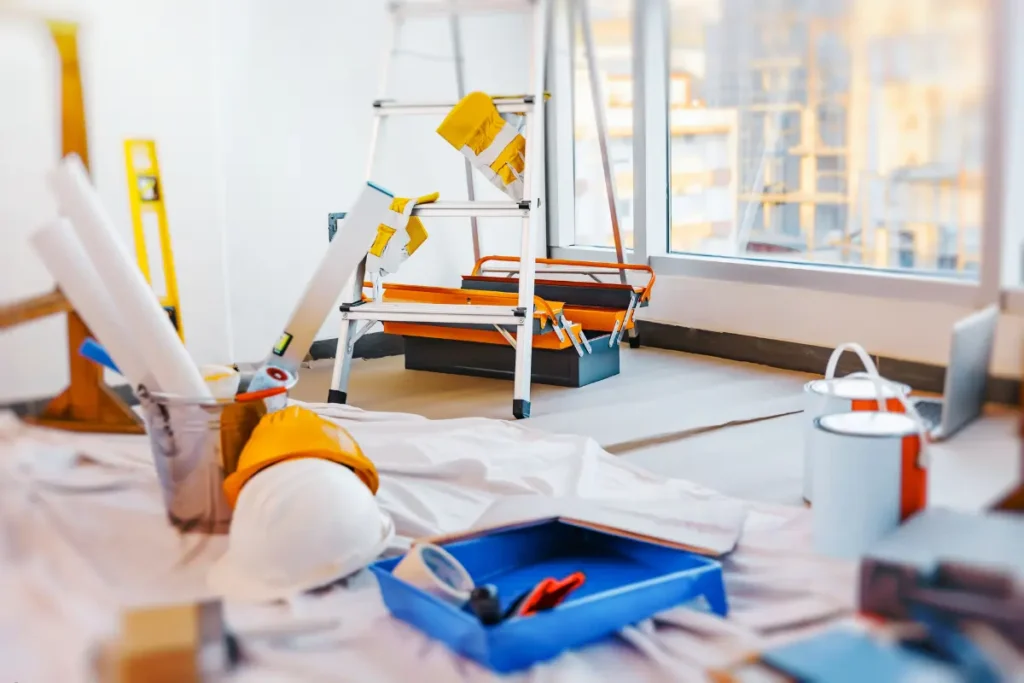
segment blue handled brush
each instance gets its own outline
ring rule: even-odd
[[[98,364],[114,371],[120,373],[119,369],[102,345],[98,343],[95,339],[88,337],[82,343],[79,349],[80,355]]]

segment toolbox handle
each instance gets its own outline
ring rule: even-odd
[[[654,271],[649,265],[641,264],[634,264],[564,259],[536,258],[535,263],[545,265],[559,265],[620,270],[645,271],[649,276],[647,284],[643,287],[640,297],[641,302],[648,301],[656,278]],[[519,262],[521,257],[504,255],[490,255],[481,257],[476,263],[472,272],[473,276],[480,275],[483,264],[489,261],[510,262]]]

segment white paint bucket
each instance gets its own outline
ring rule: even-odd
[[[834,350],[827,364],[824,380],[816,380],[808,383],[803,387],[806,395],[805,412],[807,418],[804,443],[803,499],[810,504],[813,498],[813,488],[814,450],[811,445],[811,436],[816,418],[826,414],[862,410],[891,410],[902,412],[910,387],[879,380],[879,375],[876,365],[863,347],[855,343],[842,343]],[[839,360],[845,351],[851,351],[858,356],[864,368],[864,372],[854,373],[842,378],[835,378]],[[877,399],[884,395],[887,399],[884,406],[879,405]]]
[[[813,380],[804,384],[804,391],[806,395],[804,412],[807,417],[805,430],[804,455],[803,499],[809,503],[813,500],[813,481],[814,459],[818,449],[812,448],[811,437],[815,429],[815,420],[824,415],[864,411],[879,411],[879,406],[875,385],[870,377],[860,373],[839,378]],[[907,384],[888,382],[881,388],[885,399],[885,409],[891,412],[904,413],[903,404],[900,399],[905,399],[909,396],[911,389]]]
[[[856,558],[897,527],[903,519],[924,507],[926,494],[926,473],[919,463],[921,444],[920,423],[909,415],[892,412],[856,411],[821,416],[814,420],[814,432],[810,439],[816,460],[813,473],[814,501],[812,530],[814,547],[817,552],[834,557]]]

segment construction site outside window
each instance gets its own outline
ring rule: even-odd
[[[1024,103],[1015,83],[1024,72],[1024,49],[1008,50],[1024,33],[1024,10],[1011,0],[840,0],[809,3],[792,0],[632,0],[634,14],[621,13],[634,34],[645,29],[642,48],[632,50],[634,93],[629,100],[634,119],[662,106],[666,108],[664,139],[668,166],[661,181],[650,129],[634,139],[633,168],[617,173],[619,197],[635,192],[631,228],[641,233],[636,259],[648,261],[661,274],[768,284],[969,306],[1001,300],[1007,310],[1024,312],[1022,277],[1024,222],[1010,219],[1024,212],[1024,193],[1005,191],[1022,185],[1024,161],[1024,116],[1014,114]],[[579,239],[554,245],[578,255],[600,258],[609,242]],[[632,181],[638,164],[647,167],[647,182],[664,182],[667,197]],[[660,49],[666,63],[664,74],[648,71]],[[643,29],[636,13],[660,13]],[[726,161],[701,149],[729,149]],[[639,64],[647,64],[639,86],[634,77]]]

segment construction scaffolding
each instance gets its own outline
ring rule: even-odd
[[[833,0],[769,0],[754,4],[741,0],[716,0],[717,17],[706,25],[702,46],[703,69],[691,78],[695,94],[685,107],[735,113],[737,138],[734,165],[737,189],[731,250],[707,237],[707,226],[673,217],[672,249],[888,268],[910,268],[968,274],[977,267],[980,226],[984,65],[985,3],[956,0],[939,4],[934,0],[914,0],[895,4]],[[673,171],[673,195],[680,192]]]

